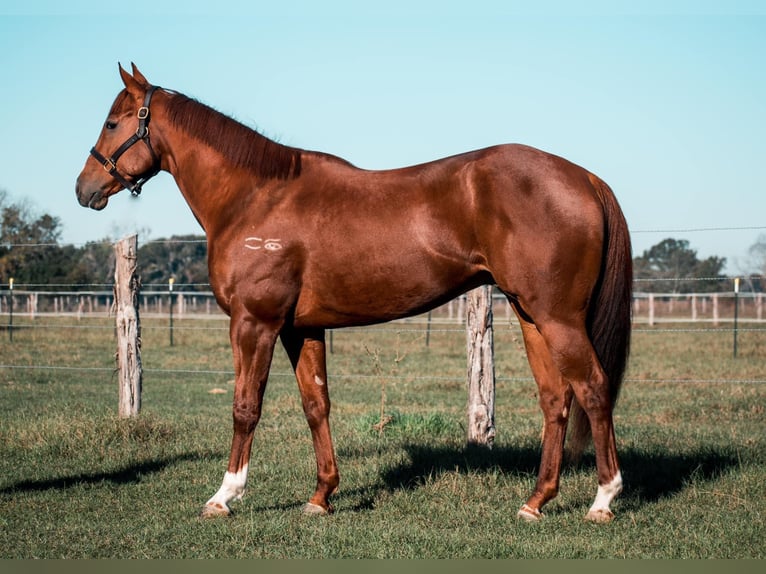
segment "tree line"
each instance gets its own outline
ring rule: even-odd
[[[69,290],[98,288],[113,284],[114,264],[113,239],[107,238],[78,247],[61,243],[62,225],[60,219],[47,214],[38,215],[28,203],[10,201],[6,192],[0,189],[0,283],[8,284],[10,277],[19,285],[60,286]],[[207,248],[204,235],[184,235],[162,240],[149,241],[143,244],[139,241],[138,258],[143,285],[166,284],[171,277],[186,290],[208,291]]]
[[[0,283],[7,284],[12,277],[18,285],[65,286],[69,291],[78,287],[85,289],[109,285],[113,282],[114,258],[112,239],[90,242],[80,247],[61,243],[62,225],[59,218],[46,214],[37,214],[29,204],[10,201],[7,192],[0,190]],[[700,259],[688,240],[667,238],[634,258],[634,277],[639,280],[636,290],[646,292],[677,293],[726,291],[731,289],[723,272],[726,258],[716,256]],[[143,285],[167,284],[171,278],[186,290],[208,291],[207,247],[204,235],[183,235],[142,243],[139,238],[138,261]],[[763,291],[766,286],[766,235],[762,235],[749,250],[750,264],[757,271],[746,277],[740,288],[744,291]]]

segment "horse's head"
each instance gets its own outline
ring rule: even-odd
[[[142,184],[160,171],[160,161],[149,139],[150,103],[156,87],[149,84],[145,77],[132,65],[132,76],[119,65],[119,69],[125,88],[115,99],[98,139],[77,180],[76,191],[79,204],[99,211],[107,205],[109,197],[126,188],[134,195],[139,195]]]

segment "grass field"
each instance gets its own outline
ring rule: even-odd
[[[623,558],[766,558],[766,418],[766,385],[760,383],[766,376],[766,330],[740,333],[738,359],[731,358],[731,333],[723,330],[666,332],[643,328],[634,334],[633,357],[615,416],[625,489],[614,505],[615,522],[599,526],[582,521],[597,489],[592,452],[579,467],[564,470],[561,495],[546,507],[546,518],[539,524],[520,523],[514,515],[534,485],[539,457],[540,414],[517,328],[500,323],[496,327],[497,392],[495,448],[490,452],[465,448],[465,336],[458,325],[435,325],[427,348],[422,325],[398,324],[383,328],[335,332],[329,362],[335,444],[341,470],[341,488],[334,500],[336,513],[330,517],[303,516],[299,510],[313,490],[315,472],[309,432],[301,411],[298,390],[282,351],[277,354],[254,449],[247,493],[231,518],[205,521],[196,517],[203,503],[219,487],[228,455],[232,393],[231,356],[224,321],[178,321],[174,347],[168,345],[167,323],[157,318],[143,321],[144,394],[142,414],[134,420],[118,420],[113,334],[110,321],[38,318],[32,327],[15,330],[13,343],[0,331],[0,365],[0,389],[0,557],[5,558]],[[391,418],[381,433],[374,429],[382,411]]]

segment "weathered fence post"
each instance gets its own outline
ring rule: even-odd
[[[118,415],[123,418],[138,415],[141,407],[142,369],[140,349],[141,345],[141,336],[138,304],[140,287],[140,279],[137,274],[137,235],[132,235],[121,240],[115,244],[114,249],[116,258],[114,287],[117,342],[118,346],[117,353],[119,393]]]
[[[173,292],[174,278],[170,277],[168,282],[169,304],[169,340],[170,346],[174,346],[173,327]]]
[[[495,396],[495,379],[493,354],[492,307],[491,286],[482,286],[467,293],[466,308],[466,320],[468,371],[468,424],[467,443],[491,447],[494,441],[495,433],[494,408]]]
[[[698,316],[697,309],[697,298],[696,294],[692,294],[694,295],[691,295],[691,305],[692,321],[697,321]]]
[[[719,321],[719,306],[718,293],[712,293],[713,311],[713,325],[718,327]]]
[[[734,318],[733,341],[733,357],[737,359],[738,341],[738,328],[739,294],[739,290],[740,278],[736,277],[734,280]]]
[[[9,323],[8,325],[9,341],[13,343],[13,302],[14,304],[13,296],[13,292],[14,278],[9,278]]]

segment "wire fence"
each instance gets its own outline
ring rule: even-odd
[[[711,323],[715,325],[732,322],[736,319],[743,323],[764,321],[763,309],[765,296],[763,292],[740,292],[732,278],[677,278],[662,280],[671,282],[718,281],[723,289],[715,292],[643,292],[640,286],[654,280],[637,279],[633,297],[633,320],[635,324],[678,323]],[[13,314],[33,318],[51,316],[67,316],[81,318],[85,316],[109,316],[114,301],[113,284],[26,284],[0,283],[0,322]],[[172,282],[166,285],[150,284],[142,286],[140,302],[142,317],[165,316],[173,312],[177,318],[219,318],[224,316],[218,307],[213,294],[208,284],[194,283],[182,284]],[[429,314],[430,320],[461,323],[464,319],[463,307],[465,299],[463,295]],[[510,320],[513,310],[503,294],[496,292],[493,296],[496,315],[500,313]]]
[[[733,289],[732,280],[720,279],[724,290],[714,293],[643,293],[638,286],[633,301],[633,333],[669,338],[683,333],[708,334],[731,339],[736,353],[737,337],[753,334],[766,342],[766,320],[763,316],[763,293],[739,293]],[[0,338],[4,334],[12,344],[14,332],[21,330],[57,331],[63,337],[77,337],[83,330],[99,330],[108,333],[115,329],[106,319],[111,317],[113,294],[110,284],[72,284],[20,285],[0,284]],[[141,319],[150,319],[142,325],[142,331],[169,330],[171,339],[174,330],[179,333],[218,331],[225,337],[228,330],[227,317],[220,311],[211,292],[192,290],[207,287],[200,284],[175,284],[172,290],[167,285],[149,284],[141,293]],[[421,335],[426,347],[431,336],[442,335],[465,338],[465,299],[464,295],[426,314],[381,325],[346,329],[370,333],[382,332]],[[100,366],[44,364],[41,360],[22,365],[7,361],[0,365],[0,373],[12,371],[95,372],[110,373],[114,368]],[[628,382],[653,383],[765,384],[765,371],[763,376],[726,378],[700,376],[693,379],[660,377],[629,378]],[[512,329],[520,336],[520,329],[512,308],[502,294],[496,293],[493,299],[495,329]],[[214,369],[146,368],[144,373],[163,375],[233,376],[233,369]],[[446,380],[459,381],[462,377],[436,374],[417,378],[434,381]],[[337,378],[366,378],[380,376],[361,372],[357,374],[341,375]],[[499,375],[497,381],[531,381],[532,377],[506,377]],[[272,377],[295,376],[290,372],[273,372]],[[329,346],[332,353],[333,331],[329,331]]]
[[[740,291],[737,277],[674,277],[661,279],[663,285],[718,284],[716,292],[678,292],[674,287],[665,292],[648,292],[658,279],[636,279],[634,283],[633,314],[633,333],[668,340],[686,334],[725,337],[731,341],[733,356],[737,355],[737,339],[740,335],[761,337],[766,331],[763,314],[763,282],[749,283],[747,291]],[[114,300],[113,285],[109,283],[15,283],[0,283],[0,335],[12,343],[14,332],[21,330],[52,330],[64,337],[79,337],[83,332],[97,330],[110,333],[114,328],[105,320],[111,317]],[[227,318],[219,309],[207,283],[174,283],[167,284],[151,283],[141,286],[140,310],[144,331],[168,329],[171,343],[174,331],[181,333],[228,331]],[[465,297],[460,297],[427,314],[383,325],[355,328],[368,333],[384,332],[421,334],[427,347],[431,335],[465,337]],[[0,372],[39,370],[65,372],[111,372],[113,368],[100,366],[43,364],[40,360],[21,365],[7,361],[0,365]],[[514,329],[518,335],[517,345],[521,351],[520,330],[511,306],[501,294],[496,294],[493,302],[495,329]],[[766,230],[766,226],[722,226],[679,229],[633,229],[630,234],[661,233],[674,234]],[[22,249],[80,247],[114,243],[109,238],[102,241],[66,245],[34,242],[1,244],[6,250]],[[233,369],[148,369],[144,372],[162,374],[232,376]],[[722,378],[699,376],[693,382],[766,384],[766,371],[763,376]],[[142,245],[163,244],[206,244],[204,237],[189,237],[143,241]],[[687,378],[645,377],[629,381],[645,383],[689,383]],[[431,375],[419,378],[430,380],[461,380],[456,376]],[[530,381],[531,377],[499,377],[498,381]],[[379,376],[360,373],[340,376],[360,378]],[[293,376],[292,372],[274,372],[272,376]],[[329,331],[329,342],[332,353],[333,332]]]

